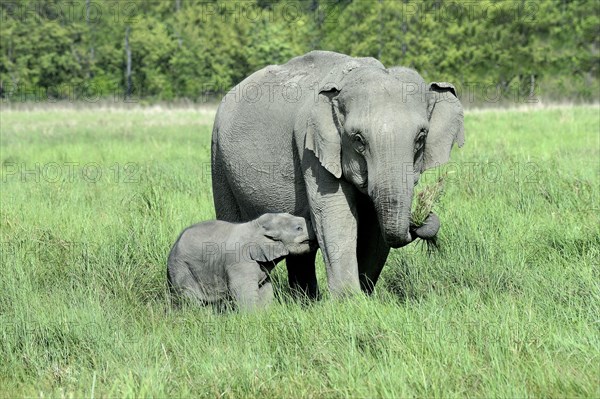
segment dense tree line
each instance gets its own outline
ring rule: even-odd
[[[1,8],[0,92],[4,98],[19,100],[35,98],[91,99],[114,96],[134,96],[162,100],[184,98],[200,101],[230,88],[249,74],[265,65],[282,62],[313,49],[326,49],[358,56],[374,56],[388,66],[403,65],[415,68],[427,79],[446,80],[456,83],[462,97],[469,97],[469,101],[495,101],[501,95],[511,101],[525,101],[529,98],[595,100],[599,99],[600,30],[599,3],[594,0],[477,1],[331,0],[289,1],[285,0],[223,1],[166,0],[160,1],[8,1],[2,0]]]

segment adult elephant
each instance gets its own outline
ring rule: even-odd
[[[404,68],[387,69],[374,58],[356,58],[327,51],[314,51],[281,65],[268,66],[248,77],[225,96],[217,112],[212,135],[212,183],[217,218],[232,222],[245,222],[267,212],[285,212],[311,219],[325,263],[329,288],[333,295],[338,296],[361,289],[370,293],[375,285],[391,247],[396,248],[409,244],[418,236],[428,238],[438,232],[439,219],[431,213],[424,228],[416,229],[410,222],[413,188],[424,170],[447,162],[453,142],[463,145],[463,112],[452,85],[445,83],[426,84],[417,72]],[[304,291],[310,297],[319,296],[314,264],[315,253],[286,259],[290,286]]]

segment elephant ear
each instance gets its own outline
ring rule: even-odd
[[[342,177],[341,156],[341,135],[343,120],[343,116],[339,109],[337,98],[341,90],[343,80],[353,71],[365,67],[371,67],[384,69],[383,65],[375,59],[369,57],[348,59],[343,55],[344,61],[333,66],[320,82],[317,87],[319,92],[316,102],[310,111],[307,121],[306,129],[305,148],[314,152],[323,167],[337,178]]]
[[[266,241],[257,243],[251,243],[249,247],[249,255],[252,260],[259,262],[270,262],[288,255],[289,252],[282,242],[278,241],[272,240],[267,239]]]
[[[339,93],[339,89],[336,84],[328,83],[320,88],[316,103],[312,108],[307,121],[306,130],[305,147],[314,152],[323,167],[337,178],[340,178],[342,174],[341,161],[341,138],[338,119],[339,113],[336,98]]]
[[[423,171],[443,164],[449,161],[452,146],[456,142],[460,148],[464,143],[464,122],[463,109],[461,104],[457,97],[454,86],[445,82],[434,82],[429,85],[429,102],[428,106],[429,120],[429,132],[426,139],[424,153],[424,164]]]
[[[252,260],[263,262],[268,262],[286,256],[289,252],[281,240],[281,219],[278,214],[272,213],[267,213],[262,215],[255,221],[255,225],[258,230],[254,240],[249,245],[249,255]]]

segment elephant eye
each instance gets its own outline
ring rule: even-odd
[[[352,139],[354,146],[355,150],[360,153],[364,152],[366,147],[366,142],[364,138],[358,133],[357,133],[353,135]]]
[[[427,130],[425,129],[421,129],[415,141],[414,153],[417,154],[422,150],[424,146],[425,140],[427,134]]]
[[[425,141],[427,133],[427,130],[423,128],[420,131],[415,141],[414,152],[414,163],[415,175],[418,176],[422,172],[421,170],[422,166]],[[415,183],[416,185],[416,180]]]
[[[297,226],[296,229],[296,231],[302,231],[303,229],[303,227],[301,226]]]

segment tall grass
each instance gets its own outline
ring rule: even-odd
[[[0,396],[89,397],[187,396],[214,397],[599,397],[600,301],[598,260],[600,256],[598,106],[554,109],[473,112],[466,115],[467,145],[454,153],[450,165],[422,176],[423,185],[446,173],[444,195],[434,208],[442,221],[439,251],[428,254],[417,243],[391,253],[374,296],[335,301],[328,297],[309,306],[289,299],[284,265],[274,269],[278,301],[270,310],[254,314],[216,314],[209,309],[170,310],[165,283],[165,264],[168,250],[182,228],[196,221],[214,218],[209,169],[211,114],[190,109],[134,110],[93,109],[13,110],[2,111],[1,152]],[[318,262],[319,283],[326,292],[323,264]]]

